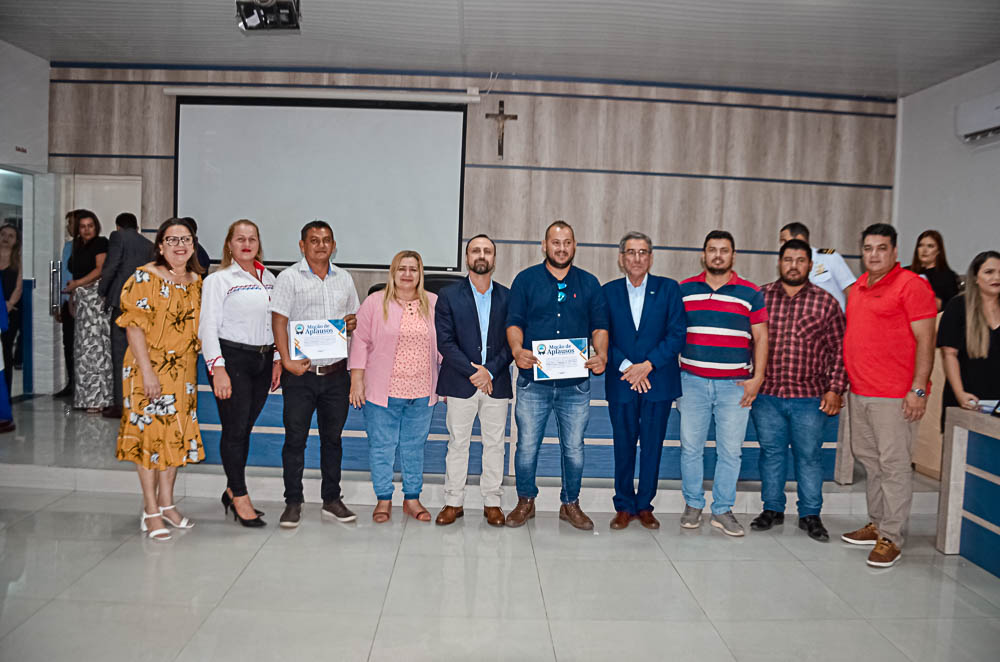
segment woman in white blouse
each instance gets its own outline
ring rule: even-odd
[[[204,282],[199,334],[212,388],[217,401],[221,425],[220,453],[227,479],[227,488],[220,498],[227,513],[232,509],[235,520],[248,527],[264,526],[263,513],[254,508],[247,491],[245,473],[251,431],[265,403],[269,390],[275,391],[280,383],[281,363],[274,347],[269,307],[275,276],[263,266],[259,230],[253,222],[243,219],[230,225],[224,245],[220,269],[207,277]]]

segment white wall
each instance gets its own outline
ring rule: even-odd
[[[10,166],[35,172],[46,172],[48,163],[48,142],[49,62],[5,42],[0,41],[0,118],[0,166]]]
[[[1000,250],[1000,142],[977,148],[965,144],[955,135],[955,106],[964,101],[1000,91],[1000,61],[986,66],[901,99],[898,105],[898,116],[895,223],[900,233],[900,259],[904,265],[909,263],[917,236],[925,229],[937,229],[943,234],[950,264],[957,273],[964,273],[975,254],[986,249]]]

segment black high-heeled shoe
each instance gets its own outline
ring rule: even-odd
[[[224,511],[227,515],[231,507],[235,513],[235,508],[233,508],[233,499],[228,493],[228,491],[224,491],[221,498],[221,502],[224,507]],[[255,512],[258,517],[263,516],[265,513],[262,511],[255,509]]]
[[[234,517],[234,521],[238,521],[242,526],[250,528],[256,528],[266,526],[266,522],[260,517],[259,513],[257,517],[250,519],[244,519],[237,513],[235,507],[233,507],[232,512]]]

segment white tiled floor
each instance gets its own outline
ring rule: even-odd
[[[359,508],[359,523],[346,525],[320,520],[318,506],[306,505],[303,526],[290,531],[275,527],[281,504],[260,503],[271,524],[262,530],[244,529],[225,519],[216,500],[187,498],[178,504],[198,525],[163,544],[141,538],[137,529],[138,500],[132,496],[0,487],[0,661],[117,660],[242,661],[263,660],[597,660],[839,660],[847,659],[993,661],[1000,644],[1000,580],[959,558],[941,556],[933,550],[934,518],[914,516],[903,560],[895,569],[875,570],[864,565],[865,550],[812,542],[790,522],[774,530],[733,540],[714,530],[680,531],[674,515],[662,514],[663,529],[651,533],[635,525],[622,532],[611,532],[602,514],[596,532],[577,532],[551,514],[541,514],[522,529],[493,529],[474,511],[447,529],[404,519],[397,508],[389,525],[372,525],[368,507]],[[861,523],[850,516],[826,516],[830,532],[841,532]]]

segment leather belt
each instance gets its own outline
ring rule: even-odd
[[[220,346],[251,352],[263,354],[268,353],[272,353],[276,350],[274,344],[266,345],[251,345],[228,340],[219,338]]]
[[[306,371],[321,376],[333,374],[346,371],[346,359],[343,359],[333,364],[322,366],[312,366]]]

